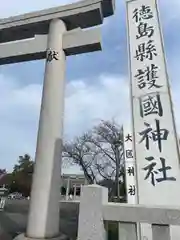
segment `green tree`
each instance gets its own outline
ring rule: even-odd
[[[9,177],[9,186],[10,192],[16,192],[16,191],[21,193],[25,196],[29,196],[30,194],[32,180],[32,176],[34,167],[34,162],[30,156],[31,155],[26,154],[23,156],[19,156],[18,162],[19,163],[15,165],[13,171]]]

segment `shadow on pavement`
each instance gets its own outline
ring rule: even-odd
[[[20,233],[25,232],[27,223],[27,219],[29,204],[28,200],[11,200],[13,201],[8,201],[4,210],[4,211],[0,212],[0,240],[11,240]],[[77,203],[68,202],[68,203],[63,202],[60,206],[60,231],[62,234],[62,240],[74,240],[77,238],[78,218],[79,208],[79,204]]]

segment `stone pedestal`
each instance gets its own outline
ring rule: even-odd
[[[31,238],[27,237],[23,234],[22,234],[18,236],[13,240],[41,240],[38,238]],[[50,238],[50,240],[63,240],[66,238],[64,236],[60,236],[58,237]],[[45,238],[43,239],[45,240]]]

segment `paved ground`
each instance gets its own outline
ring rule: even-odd
[[[29,205],[29,202],[25,200],[11,200],[13,201],[8,201],[4,212],[0,212],[0,240],[11,240],[18,234],[25,231],[27,222],[27,218]],[[60,212],[60,232],[64,235],[68,236],[70,240],[71,239],[75,240],[77,235],[79,204],[77,203],[70,203],[72,202],[64,203],[65,202],[61,203]]]

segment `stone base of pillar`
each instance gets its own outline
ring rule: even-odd
[[[50,238],[34,238],[26,237],[25,234],[21,234],[17,236],[13,239],[16,240],[65,240],[68,238],[64,235],[62,235],[58,237]]]

